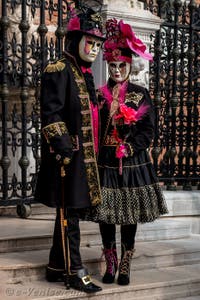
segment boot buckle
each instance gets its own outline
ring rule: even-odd
[[[91,282],[91,278],[90,275],[85,275],[87,276],[83,276],[81,279],[85,285],[87,285]]]

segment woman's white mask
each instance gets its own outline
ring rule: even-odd
[[[131,68],[131,64],[127,62],[121,61],[110,61],[108,64],[108,69],[110,77],[113,81],[117,82],[117,83],[125,81],[128,77],[130,73]]]
[[[94,62],[100,50],[102,44],[101,40],[98,39],[91,36],[83,35],[79,43],[79,55],[82,60],[88,62]]]

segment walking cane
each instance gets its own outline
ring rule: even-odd
[[[64,259],[64,265],[65,269],[64,274],[64,282],[66,286],[66,290],[70,288],[69,280],[70,268],[70,259],[69,254],[70,256],[68,237],[68,230],[67,215],[67,211],[65,203],[65,200],[64,195],[65,197],[64,190],[64,179],[66,174],[65,171],[64,166],[61,166],[61,202],[62,200],[60,211],[61,232],[62,238],[63,255]]]

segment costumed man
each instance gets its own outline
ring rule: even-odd
[[[83,218],[85,211],[101,202],[100,184],[96,156],[98,145],[98,109],[93,77],[90,66],[95,60],[104,40],[102,32],[102,19],[99,13],[86,6],[81,11],[73,10],[67,26],[66,51],[62,59],[53,64],[47,65],[42,77],[41,90],[42,147],[41,154],[41,164],[37,182],[35,197],[36,201],[52,207],[57,207],[57,212],[52,247],[50,251],[49,262],[46,271],[46,279],[50,282],[64,280],[65,268],[67,268],[69,285],[73,288],[88,293],[99,292],[101,288],[93,283],[87,271],[83,266],[80,253],[80,235],[79,220]],[[67,226],[67,236],[63,234]],[[63,204],[66,209],[63,213]]]
[[[131,261],[134,251],[135,238],[138,222],[143,223],[153,221],[161,215],[168,212],[163,194],[158,182],[153,166],[150,160],[148,148],[150,147],[154,134],[154,108],[148,91],[144,88],[131,83],[129,79],[131,68],[132,57],[138,55],[147,60],[152,60],[151,54],[146,51],[146,47],[141,40],[136,37],[130,25],[123,22],[123,20],[109,19],[106,24],[107,38],[104,44],[104,59],[108,62],[109,78],[107,84],[99,89],[99,100],[101,104],[101,137],[98,161],[99,172],[102,191],[102,198],[103,202],[95,208],[92,217],[94,221],[99,222],[107,268],[103,278],[103,283],[114,283],[116,273],[119,268],[117,283],[121,285],[127,285],[130,281],[130,267]],[[120,225],[121,233],[121,260],[119,266],[118,265],[115,234],[116,230],[116,224]]]

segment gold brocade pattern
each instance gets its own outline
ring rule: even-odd
[[[48,143],[49,143],[50,139],[57,135],[59,136],[63,136],[61,135],[68,133],[68,131],[65,123],[63,122],[54,122],[56,123],[52,123],[42,128],[42,131]]]
[[[138,106],[140,101],[143,97],[143,94],[134,92],[130,92],[132,93],[128,93],[125,98],[125,103],[129,103],[131,102],[135,104],[137,106]]]
[[[166,203],[161,189],[158,183],[137,187],[131,188],[116,189],[104,187],[102,189],[102,195],[103,201],[102,205],[97,206],[92,212],[86,219],[91,221],[98,222],[102,222],[112,224],[121,224],[125,225],[130,224],[151,222],[153,221],[162,215],[168,213]]]
[[[109,146],[116,145],[114,146],[118,145],[118,143],[115,138],[116,137],[110,136],[112,135],[107,135],[104,141],[104,145]]]
[[[90,127],[91,128],[86,127],[82,127],[83,137],[83,143],[93,142],[92,141],[92,128]]]
[[[90,109],[90,101],[86,86],[84,79],[73,64],[71,64],[71,68],[73,72],[75,79],[77,85],[79,89],[79,96],[81,108],[82,120],[82,128],[81,128],[83,136],[83,143],[84,161],[85,163],[87,180],[89,188],[89,192],[92,206],[95,206],[101,203],[101,197],[100,182],[96,158],[94,147],[94,140],[92,126],[92,117]]]
[[[60,60],[54,63],[48,64],[45,69],[44,72],[50,73],[57,72],[61,72],[65,67],[66,66],[64,62],[61,61],[64,59]]]

